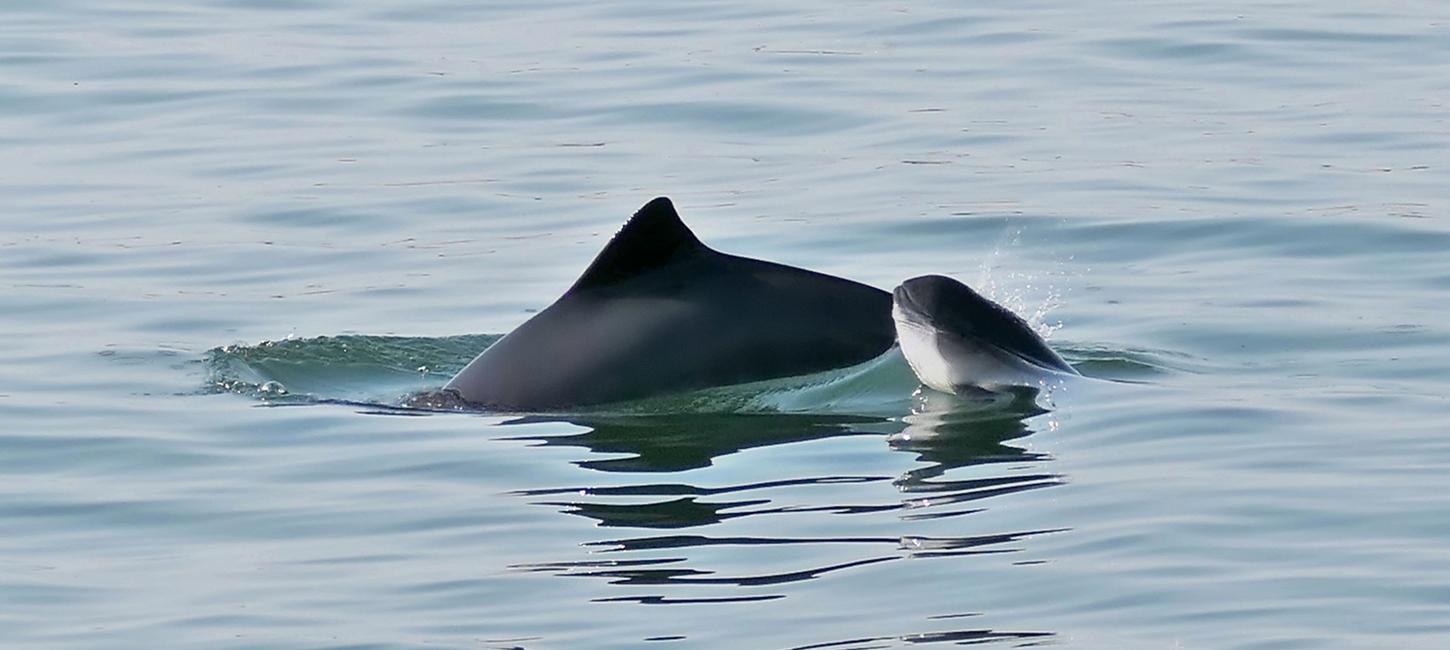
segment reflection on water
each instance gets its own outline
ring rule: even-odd
[[[912,534],[917,522],[965,516],[985,510],[994,497],[1062,484],[1062,476],[1045,470],[1052,457],[1014,444],[1033,433],[1031,419],[1045,413],[1032,392],[1007,396],[957,397],[922,391],[914,396],[911,413],[897,418],[790,414],[747,414],[568,417],[564,420],[530,416],[514,422],[566,421],[589,429],[584,433],[515,438],[552,446],[580,447],[589,453],[574,464],[613,475],[650,475],[709,467],[718,458],[748,449],[845,436],[877,436],[891,451],[912,454],[917,465],[897,475],[799,476],[727,485],[698,485],[654,480],[603,487],[578,485],[513,492],[565,514],[587,518],[606,530],[638,530],[639,534],[617,534],[584,543],[586,556],[511,566],[514,570],[602,580],[629,592],[591,599],[595,602],[628,602],[651,605],[751,602],[791,598],[787,586],[828,577],[836,573],[910,558],[964,561],[983,554],[1013,553],[1021,539],[1065,529],[1044,528],[949,536]],[[873,530],[896,526],[900,535],[710,535],[706,530],[725,521],[786,516],[794,521],[780,530],[808,529],[819,517],[872,517]],[[859,648],[898,644],[1011,642],[1021,644],[1053,636],[1051,632],[966,629],[878,636],[817,643],[798,648]],[[726,573],[709,567],[707,548],[734,547],[737,553],[764,553],[771,549],[803,549],[808,552],[789,556],[794,566],[750,573]],[[836,486],[820,492],[831,499],[827,504],[809,501],[815,486]],[[732,566],[767,567],[773,562],[736,562]],[[965,468],[975,468],[970,478],[952,475]],[[982,472],[982,467],[1001,466],[1002,470]],[[850,494],[858,501],[845,502],[839,497]]]
[[[948,509],[954,505],[977,501],[994,496],[1060,484],[1061,477],[1047,472],[961,480],[938,480],[953,469],[989,463],[1037,463],[1050,460],[1045,454],[1031,452],[1006,443],[1027,436],[1032,432],[1025,420],[1047,412],[1038,405],[1036,391],[1026,390],[1010,395],[986,394],[968,397],[948,395],[924,389],[917,392],[913,413],[903,418],[906,426],[886,439],[893,450],[915,453],[924,466],[907,471],[893,482],[906,494],[921,495],[903,501],[906,506],[921,511],[908,514],[905,518],[939,518],[979,511]]]
[[[898,642],[906,644],[949,643],[960,645],[974,645],[993,642],[1019,641],[1015,647],[1029,647],[1041,644],[1031,641],[1051,638],[1054,634],[1046,632],[1007,632],[984,629],[970,629],[942,632],[924,633],[894,636],[869,637],[799,646],[795,646],[790,650],[860,650],[885,647],[882,643]]]
[[[508,564],[511,571],[591,579],[609,587],[579,600],[600,603],[738,606],[753,602],[808,602],[812,588],[848,586],[883,565],[890,577],[920,570],[901,560],[968,563],[1021,550],[1025,538],[1066,530],[1030,516],[1028,526],[991,528],[986,517],[968,517],[1007,504],[1002,497],[1063,484],[1048,454],[1030,450],[1023,441],[1052,420],[1045,407],[1053,395],[1023,388],[1019,392],[948,395],[922,389],[896,350],[866,363],[844,370],[668,396],[584,413],[516,417],[503,424],[573,425],[519,428],[530,433],[502,438],[579,453],[571,464],[586,471],[565,484],[506,493],[591,523],[566,557],[535,556]],[[446,355],[489,344],[491,337],[455,337],[438,341],[380,337],[328,337],[213,350],[206,359],[212,385],[254,394],[271,383],[285,384],[287,393],[263,398],[270,405],[333,403],[361,407],[368,413],[415,416],[469,409],[434,389]],[[923,618],[903,630],[883,617],[890,628],[846,640],[812,639],[802,648],[859,648],[928,643],[1029,645],[1054,635],[1040,630],[1004,631],[981,625],[942,631],[936,618]],[[844,473],[789,459],[811,450],[866,452],[856,472]],[[766,463],[720,462],[750,449],[770,456]],[[1074,355],[1111,365],[1127,355],[1110,350]],[[410,396],[400,401],[373,399],[379,385]],[[966,564],[930,573],[971,575],[985,567]],[[971,600],[950,605],[958,612],[973,609]]]
[[[709,466],[714,458],[751,448],[848,435],[864,435],[888,432],[892,423],[881,418],[827,415],[715,414],[575,417],[566,421],[589,428],[588,432],[575,435],[522,438],[540,441],[544,444],[583,447],[597,454],[629,454],[626,458],[582,461],[576,464],[586,468],[615,472],[674,472]],[[517,419],[514,424],[561,420],[557,418],[538,416]]]

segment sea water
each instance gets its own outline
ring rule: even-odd
[[[0,647],[13,648],[880,648],[974,644],[1084,648],[1433,648],[1450,642],[1450,325],[1450,182],[1450,6],[1436,2],[1056,2],[437,2],[238,0],[168,3],[71,0],[0,6]],[[477,353],[558,296],[635,208],[656,195],[673,196],[687,224],[716,249],[808,267],[886,288],[924,272],[957,276],[1052,331],[1050,343],[1087,376],[1028,402],[983,403],[920,392],[895,361],[805,380],[665,398],[650,405],[561,414],[486,414],[407,408]]]

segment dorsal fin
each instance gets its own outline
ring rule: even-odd
[[[573,291],[607,285],[658,267],[680,257],[706,248],[685,225],[667,197],[658,197],[644,204],[614,236],[569,290]]]

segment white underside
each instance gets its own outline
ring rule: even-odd
[[[974,342],[898,316],[895,323],[898,339],[903,355],[918,378],[924,385],[943,392],[954,393],[965,387],[978,387],[990,390],[1015,386],[1039,387],[1057,374],[1052,370],[1039,367],[994,347]]]

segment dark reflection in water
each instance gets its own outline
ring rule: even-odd
[[[892,428],[891,421],[880,418],[835,415],[703,414],[682,415],[600,416],[570,418],[564,421],[590,428],[588,432],[573,435],[524,438],[552,445],[583,447],[600,454],[631,454],[628,458],[580,461],[581,467],[612,472],[674,472],[707,467],[715,458],[751,448],[848,435],[866,435],[889,432]],[[513,421],[519,423],[547,421],[556,423],[561,418],[529,417]]]
[[[895,636],[869,637],[799,646],[794,647],[789,650],[865,650],[869,648],[882,648],[891,646],[880,644],[896,642],[908,644],[943,643],[953,643],[957,645],[974,645],[998,641],[1005,642],[1018,642],[1016,647],[1025,647],[1040,644],[1021,642],[1033,640],[1044,640],[1054,635],[1047,632],[1006,632],[987,629],[971,629],[953,631],[924,633]]]
[[[1048,413],[1039,406],[1034,393],[1021,393],[995,408],[970,408],[975,402],[962,403],[961,398],[924,391],[918,395],[914,413],[903,418],[906,425],[901,431],[888,436],[887,441],[893,450],[915,453],[924,466],[907,471],[893,482],[902,492],[913,496],[903,501],[903,507],[921,511],[903,515],[904,519],[932,519],[979,512],[981,508],[951,509],[947,506],[979,501],[991,497],[1061,484],[1062,476],[1049,473],[1011,474],[1006,476],[960,480],[940,480],[953,469],[993,463],[1019,463],[1036,465],[1050,460],[1046,454],[1030,452],[1007,443],[1031,434],[1027,419]]]
[[[992,498],[1062,484],[1063,477],[1042,469],[1052,458],[1014,443],[1033,433],[1029,420],[1045,413],[1032,395],[976,400],[921,392],[909,414],[896,418],[825,415],[674,415],[569,417],[566,421],[590,429],[580,434],[523,438],[547,445],[572,446],[615,458],[578,460],[579,467],[615,474],[653,475],[707,467],[717,458],[746,449],[848,436],[880,436],[892,451],[912,453],[920,465],[897,476],[810,476],[718,486],[656,481],[608,486],[565,486],[514,493],[567,514],[592,519],[601,528],[680,532],[617,536],[584,543],[593,557],[513,566],[514,570],[599,579],[638,592],[600,598],[595,602],[628,602],[651,605],[754,602],[790,598],[789,584],[825,578],[834,573],[910,558],[956,558],[1014,552],[1019,540],[1063,529],[1019,530],[960,536],[909,535],[910,522],[964,516],[984,510]],[[745,554],[786,547],[861,548],[855,559],[822,553],[834,562],[755,573],[738,569],[769,563],[736,560],[728,572],[698,566],[708,548],[738,547]],[[1052,633],[970,629],[860,638],[801,646],[805,648],[858,648],[925,643],[1034,643]],[[865,517],[864,525],[888,534],[845,536],[791,536],[803,516]],[[701,530],[735,518],[780,517],[780,535],[707,535]],[[754,588],[749,592],[697,593],[700,587]],[[976,466],[969,477],[952,478],[954,471]],[[685,585],[697,588],[687,595],[674,590]],[[799,502],[811,495],[827,502]],[[1000,465],[1000,472],[982,469]]]

